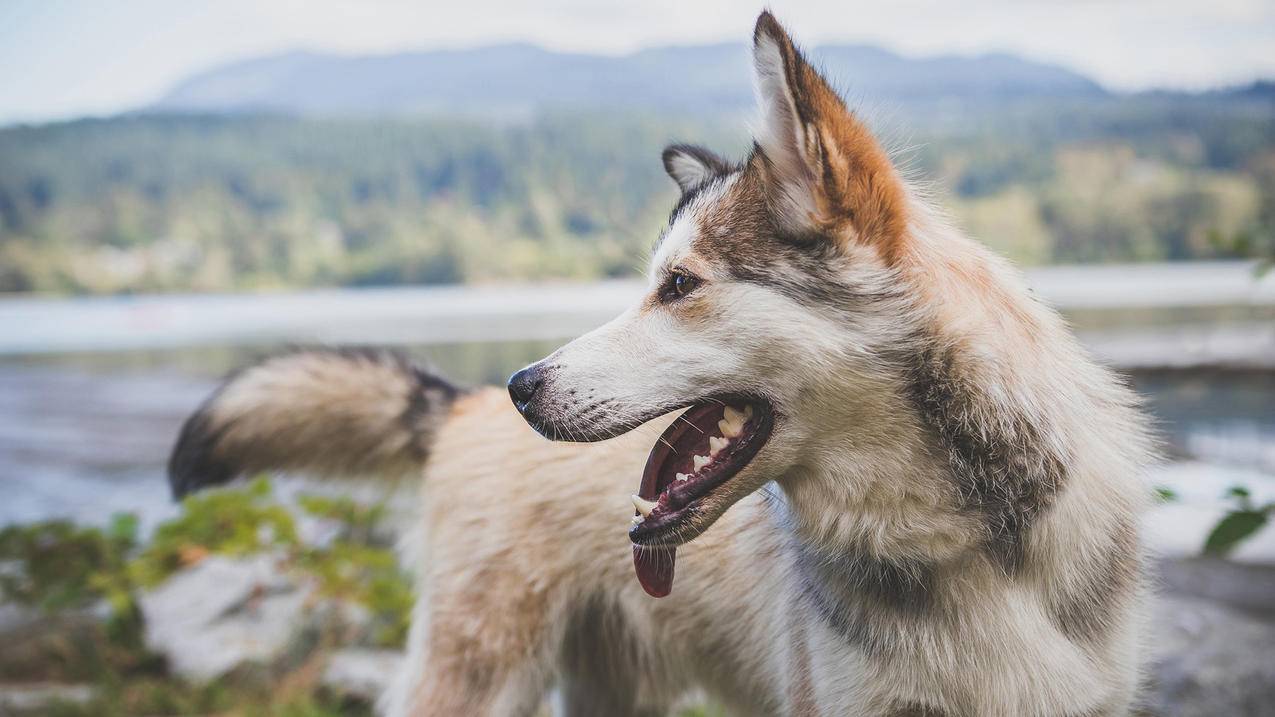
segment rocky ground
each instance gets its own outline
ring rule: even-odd
[[[260,674],[275,676],[308,671],[316,689],[322,690],[335,711],[302,714],[365,713],[402,657],[398,650],[373,647],[367,635],[367,613],[359,605],[324,599],[312,581],[280,570],[277,556],[265,554],[239,558],[209,556],[141,595],[138,603],[145,623],[144,638],[147,650],[164,658],[166,673],[193,684]],[[1149,671],[1143,715],[1162,717],[1200,717],[1220,715],[1275,715],[1275,569],[1201,558],[1167,560],[1160,565],[1158,598],[1151,633],[1154,658]],[[106,611],[101,608],[50,614],[9,605],[0,610],[0,644],[4,644],[0,673],[36,675],[33,663],[61,654],[100,629]],[[100,685],[52,679],[6,680],[0,686],[0,715],[47,714],[92,704]],[[341,640],[326,640],[340,624]]]
[[[1246,716],[1275,715],[1275,570],[1268,566],[1243,565],[1210,558],[1169,560],[1160,565],[1160,593],[1151,633],[1154,657],[1145,698],[1148,714],[1170,717]]]

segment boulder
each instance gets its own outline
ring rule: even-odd
[[[215,679],[245,663],[273,663],[285,655],[296,634],[305,627],[306,608],[313,598],[313,588],[289,575],[282,567],[279,556],[264,554],[238,559],[211,555],[138,598],[145,622],[146,647],[166,657],[171,671],[196,682]]]
[[[70,704],[83,705],[93,699],[95,692],[94,688],[88,685],[76,684],[35,683],[31,684],[0,684],[0,717],[11,715],[47,714],[54,705],[65,705]]]
[[[368,702],[375,702],[387,689],[405,658],[401,651],[348,648],[333,653],[330,657],[322,677],[323,686],[343,696],[352,697]]]

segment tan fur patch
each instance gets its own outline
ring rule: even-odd
[[[766,36],[777,45],[782,56],[784,74],[796,116],[798,140],[808,174],[805,178],[814,190],[815,216],[808,217],[817,229],[841,240],[857,239],[876,247],[885,262],[892,265],[900,255],[907,236],[908,219],[906,191],[892,163],[867,126],[846,107],[845,103],[803,56],[774,17],[765,13],[757,24],[756,37]],[[766,164],[768,187],[802,179],[781,175],[774,164]]]

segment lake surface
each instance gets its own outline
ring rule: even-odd
[[[0,355],[63,352],[129,351],[196,346],[237,346],[282,341],[354,343],[433,344],[548,340],[575,335],[600,324],[636,301],[645,288],[638,280],[621,280],[584,284],[326,290],[227,295],[157,295],[65,299],[9,298],[0,300]],[[1184,319],[1270,321],[1275,318],[1275,271],[1259,279],[1248,261],[1115,266],[1034,268],[1025,273],[1029,285],[1046,302],[1073,315],[1083,328],[1173,325]]]
[[[148,524],[171,514],[164,477],[164,463],[182,421],[211,391],[224,371],[269,351],[266,346],[249,348],[85,354],[14,358],[0,361],[0,496],[0,524],[55,516],[100,523],[117,511],[140,512]],[[1275,480],[1275,371],[1145,371],[1133,374],[1135,386],[1146,397],[1175,458],[1197,460],[1217,468],[1218,494],[1233,471]],[[407,347],[407,351],[434,363],[443,372],[469,384],[496,383],[517,368],[550,352],[559,341]]]
[[[547,354],[570,337],[603,321],[641,290],[637,284],[622,282],[583,287],[516,287],[512,289],[416,289],[311,293],[263,297],[161,297],[114,299],[0,301],[0,496],[0,524],[60,516],[101,524],[114,512],[137,512],[149,526],[173,513],[163,469],[180,424],[229,370],[291,342],[351,341],[394,344],[466,384],[500,383],[515,369]],[[1180,288],[1190,270],[1148,271],[1145,277],[1172,277],[1178,288],[1153,290],[1148,282],[1104,267],[1097,278],[1087,270],[1065,269],[1037,277],[1037,291],[1058,300],[1096,354],[1128,371],[1164,434],[1174,463],[1150,480],[1172,486],[1200,511],[1173,520],[1198,523],[1197,534],[1224,504],[1218,498],[1230,483],[1257,484],[1257,493],[1275,498],[1275,296],[1262,285],[1233,289],[1238,264],[1196,269],[1202,278],[1198,292]],[[1180,530],[1164,539],[1196,546],[1199,536]],[[252,329],[235,328],[233,316],[239,315]]]

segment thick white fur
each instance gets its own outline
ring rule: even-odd
[[[584,704],[608,704],[604,714],[658,714],[696,684],[740,714],[1071,716],[1126,715],[1137,687],[1143,602],[1141,580],[1110,586],[1111,625],[1090,641],[1065,634],[1056,613],[1060,596],[1095,579],[1094,559],[1138,545],[1112,542],[1135,524],[1146,494],[1138,476],[1152,451],[1128,390],[1084,353],[1055,313],[1035,300],[1016,271],[909,196],[908,261],[889,267],[873,248],[852,242],[827,259],[836,285],[881,299],[856,307],[810,304],[763,282],[742,281],[697,247],[715,233],[739,175],[711,180],[671,226],[652,260],[650,294],[642,303],[545,359],[550,377],[542,389],[559,409],[551,417],[567,435],[628,430],[660,410],[694,397],[743,392],[766,396],[781,414],[774,435],[755,460],[709,499],[712,526],[681,547],[673,596],[657,601],[644,595],[633,578],[625,532],[643,459],[668,416],[607,442],[583,446],[545,443],[523,425],[503,396],[482,393],[462,401],[437,436],[424,490],[422,579],[408,663],[386,703],[388,714],[530,714],[551,683],[586,685],[564,701],[568,714],[590,714]],[[1027,566],[1014,576],[979,554],[988,527],[962,506],[946,462],[887,356],[937,348],[955,357],[952,370],[978,397],[969,403],[970,421],[1065,461],[1065,481],[1029,530]],[[945,616],[893,626],[887,654],[876,654],[841,633],[806,600],[794,545],[829,557],[845,551],[944,565]],[[812,214],[802,128],[797,125],[778,47],[763,37],[756,48],[757,85],[764,124],[757,139],[785,183],[780,214],[793,223]],[[704,279],[686,304],[665,306],[656,299],[660,287],[675,267]],[[583,633],[595,652],[593,662],[563,657]],[[606,628],[579,624],[589,605],[602,605]]]
[[[652,258],[648,293],[636,306],[546,358],[535,413],[562,438],[617,437],[594,444],[549,442],[532,431],[502,390],[462,392],[400,358],[378,352],[305,352],[268,361],[234,378],[187,422],[169,468],[179,493],[229,479],[249,468],[399,473],[425,463],[420,522],[405,551],[420,575],[406,664],[381,705],[388,715],[533,715],[554,684],[565,715],[656,715],[698,687],[741,715],[1108,717],[1127,714],[1137,686],[1145,599],[1136,529],[1146,494],[1138,476],[1153,452],[1132,394],[1084,353],[1057,315],[1034,299],[1016,270],[959,232],[898,181],[883,153],[861,151],[872,139],[827,92],[797,95],[787,85],[783,29],[764,13],[755,45],[762,156],[737,169],[691,147],[664,156],[686,199]],[[674,592],[659,601],[645,594],[634,577],[627,529],[646,456],[678,405],[740,392],[764,398],[775,408],[775,431],[752,462],[702,500],[680,534]],[[686,296],[668,301],[665,288],[674,271],[701,280]],[[799,96],[823,114],[802,128],[793,101]],[[1021,538],[1008,556],[993,539],[1008,532]],[[1023,504],[1036,509],[1006,516],[994,509]],[[847,211],[863,224],[846,227]]]
[[[1137,685],[1142,609],[1138,585],[1124,590],[1114,629],[1099,646],[1080,644],[1060,632],[1048,613],[1051,597],[1072,582],[1088,578],[1076,557],[1105,551],[1108,525],[1137,515],[1144,492],[1138,476],[1149,447],[1124,390],[1077,346],[1055,314],[1032,299],[1016,272],[918,207],[913,238],[949,276],[900,276],[863,251],[843,261],[841,276],[855,287],[884,281],[907,288],[905,304],[847,321],[843,313],[804,306],[770,289],[711,275],[712,308],[694,322],[639,306],[547,360],[559,368],[554,385],[617,400],[606,419],[622,425],[654,404],[698,390],[758,390],[773,398],[786,416],[766,450],[732,482],[743,494],[707,532],[681,548],[673,596],[659,601],[643,595],[633,577],[624,533],[643,458],[667,418],[600,445],[549,444],[530,433],[500,395],[475,398],[440,430],[426,483],[424,584],[411,639],[412,660],[388,701],[391,715],[434,714],[437,695],[478,689],[444,680],[449,663],[506,665],[474,714],[526,714],[555,680],[569,680],[575,672],[558,658],[580,604],[599,600],[626,629],[619,635],[598,634],[598,652],[623,656],[619,691],[633,698],[632,710],[664,710],[691,686],[700,685],[739,714],[905,714],[900,706],[920,702],[949,715],[1125,715]],[[970,549],[975,520],[953,508],[942,469],[891,376],[876,367],[874,353],[907,338],[900,321],[944,321],[944,340],[968,347],[969,369],[996,400],[1030,413],[1070,455],[1067,484],[1031,534],[1036,564],[1022,579],[1009,580],[982,566],[952,580],[962,614],[954,630],[924,628],[898,636],[908,660],[874,660],[826,624],[802,599],[797,569],[783,547],[792,536],[824,548],[863,543],[884,554],[955,560]],[[694,260],[694,225],[673,226],[656,256],[653,277],[670,265]],[[967,272],[994,283],[993,295],[968,284]],[[773,479],[779,488],[754,489]]]

